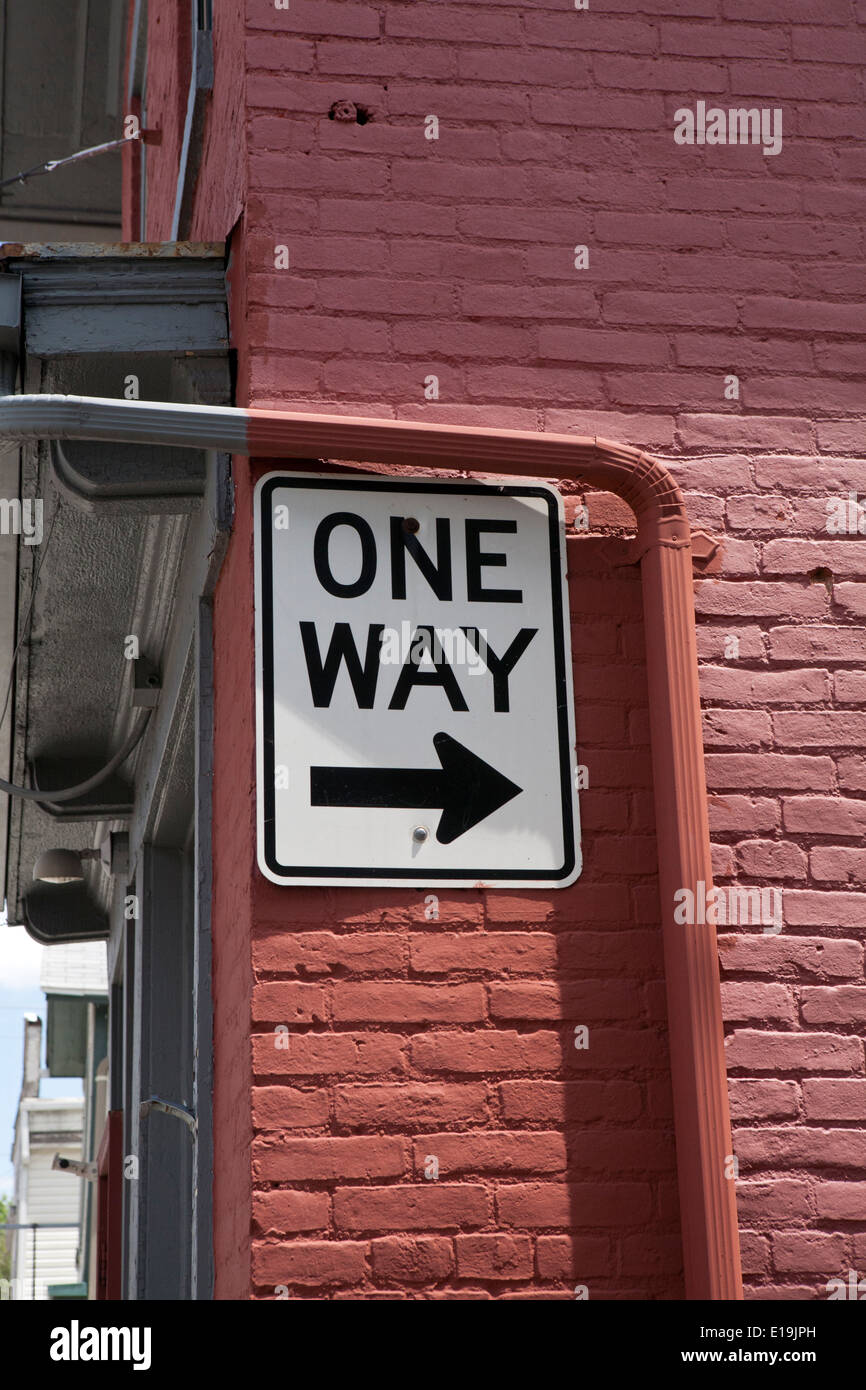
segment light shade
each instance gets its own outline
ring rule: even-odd
[[[64,884],[82,881],[84,877],[80,853],[72,850],[60,848],[48,850],[39,855],[33,869],[34,880],[57,884]]]

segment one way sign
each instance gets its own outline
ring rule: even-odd
[[[255,503],[258,863],[265,876],[278,883],[441,886],[567,886],[580,872],[576,766],[562,501],[551,486],[270,473],[258,482]]]

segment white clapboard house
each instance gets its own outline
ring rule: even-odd
[[[33,1014],[25,1017],[22,1083],[13,1144],[14,1194],[9,1243],[12,1254],[10,1288],[3,1291],[13,1299],[87,1298],[93,1240],[93,1183],[53,1165],[57,1156],[80,1163],[92,1159],[94,1138],[98,1140],[104,1118],[104,1077],[93,1076],[94,1014],[106,1010],[105,949],[102,943],[72,943],[44,948],[40,984],[46,996],[47,1030],[47,1068],[41,1070],[42,1021]],[[84,1096],[54,1099],[40,1096],[40,1077],[45,1074],[56,1077],[83,1077]]]

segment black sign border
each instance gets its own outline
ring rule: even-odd
[[[569,741],[567,670],[565,656],[562,562],[558,507],[548,488],[530,485],[465,482],[458,483],[355,475],[344,477],[315,477],[291,474],[268,474],[259,487],[259,547],[254,559],[259,571],[261,603],[260,625],[262,668],[262,755],[264,786],[257,789],[264,802],[264,860],[270,872],[286,886],[299,886],[291,881],[301,879],[394,880],[424,886],[465,881],[467,887],[525,882],[556,883],[570,877],[577,863]],[[277,860],[275,850],[274,665],[273,644],[274,627],[272,525],[264,522],[272,516],[271,498],[275,489],[288,487],[379,492],[417,492],[438,495],[471,494],[542,498],[547,505],[550,554],[552,606],[563,838],[567,858],[561,868],[527,870],[443,869],[440,873],[426,869],[317,866],[284,866]]]

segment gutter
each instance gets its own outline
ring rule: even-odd
[[[732,1150],[715,928],[674,922],[675,891],[712,880],[697,666],[690,529],[680,488],[663,465],[637,449],[598,438],[262,410],[49,395],[0,397],[0,444],[42,439],[109,440],[214,449],[257,458],[335,459],[494,475],[571,479],[620,495],[635,512],[638,527],[636,556],[642,567],[651,735],[670,1050],[686,1292],[689,1300],[741,1300],[742,1295],[734,1181],[725,1176]]]

